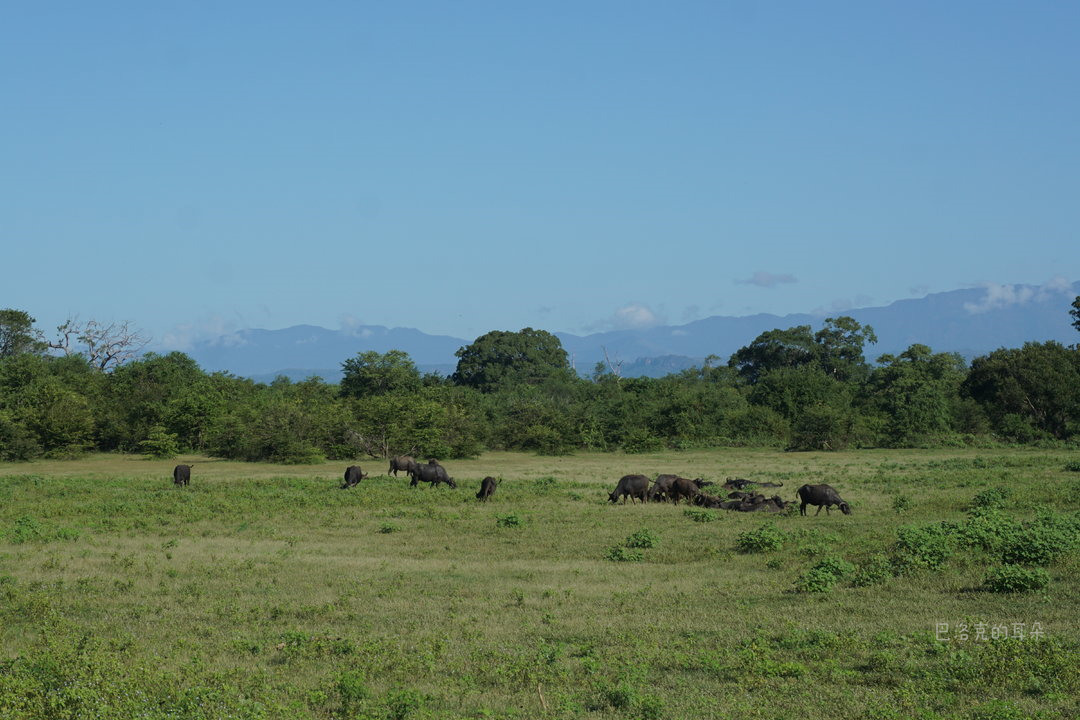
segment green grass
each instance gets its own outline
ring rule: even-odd
[[[310,466],[255,465],[189,457],[167,462],[107,454],[77,461],[0,464],[0,719],[49,717],[364,718],[957,718],[1070,717],[1080,694],[1080,549],[1062,539],[1080,505],[1080,484],[1069,468],[1075,453],[1031,450],[866,451],[831,454],[740,450],[583,455],[552,458],[505,452],[445,464],[460,488],[408,487],[408,479],[386,477],[384,462],[359,462],[372,475],[352,490],[339,490],[345,463]],[[833,484],[855,512],[807,517],[713,511],[709,516],[668,504],[610,505],[606,497],[622,474],[670,472],[722,482],[728,476],[785,482],[775,492],[790,500],[804,482]],[[1056,533],[1045,565],[1047,586],[1024,592],[992,592],[983,587],[989,570],[1003,564],[996,536],[965,537],[1029,523]],[[937,640],[937,623],[1040,628],[1042,640]],[[739,552],[739,538],[774,526],[783,543],[767,552]],[[1011,523],[971,524],[971,509],[988,499]],[[490,503],[478,503],[473,496],[486,474],[504,478]],[[922,531],[943,521],[953,528],[947,558],[936,552],[939,536]],[[171,467],[194,460],[191,487],[172,486]],[[612,563],[614,547],[637,559]]]

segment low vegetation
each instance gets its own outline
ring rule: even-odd
[[[173,486],[170,461],[98,454],[79,460],[0,464],[0,718],[628,718],[1053,718],[1075,716],[1080,695],[1080,523],[1080,497],[1067,450],[908,450],[801,453],[738,449],[555,457],[496,452],[446,464],[460,487],[411,487],[376,467],[352,490],[340,490],[343,464],[293,465],[245,464],[195,456],[190,487]],[[606,498],[617,479],[628,472],[674,472],[721,481],[728,475],[780,482],[786,498],[803,482],[831,484],[853,503],[855,513],[809,516],[711,511],[711,521],[695,521],[703,510],[665,503],[613,505]],[[473,496],[487,474],[504,478],[487,504]],[[918,498],[898,513],[896,497]]]

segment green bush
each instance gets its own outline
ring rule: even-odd
[[[1009,487],[998,487],[996,488],[989,488],[976,494],[971,503],[972,508],[1002,508],[1013,493]]]
[[[898,567],[902,572],[920,569],[939,569],[953,553],[955,542],[948,528],[940,524],[923,526],[907,526],[897,529],[897,541],[894,546],[894,550]]]
[[[893,500],[892,505],[893,510],[898,514],[903,514],[910,510],[913,505],[913,502],[910,496],[905,494],[897,495]]]
[[[507,528],[516,528],[520,527],[524,524],[522,519],[517,515],[512,513],[505,515],[496,515],[496,523],[498,527]]]
[[[616,545],[609,548],[605,558],[613,561],[622,562],[641,562],[644,558],[644,553],[639,549],[631,549],[620,545]]]
[[[992,592],[1001,593],[1027,592],[1044,588],[1048,585],[1050,579],[1047,572],[1039,568],[1026,568],[1016,565],[1005,565],[990,571],[983,582],[983,587]]]
[[[141,452],[157,459],[169,459],[175,457],[180,451],[177,434],[169,433],[162,425],[155,425],[150,427],[146,438],[138,444]]]
[[[992,552],[998,552],[1007,543],[1018,534],[1021,528],[1020,523],[1005,515],[995,508],[985,508],[977,512],[973,512],[967,521],[955,527],[955,533],[958,543],[964,547],[980,548]]]
[[[1009,536],[1001,546],[1001,556],[1004,563],[1011,564],[1034,565],[1043,566],[1048,565],[1077,546],[1080,535],[1080,523],[1075,516],[1062,516],[1051,513],[1041,515],[1038,519]]]
[[[805,573],[799,577],[795,584],[795,589],[799,592],[811,593],[828,592],[843,578],[854,574],[856,568],[851,563],[836,557],[827,557],[817,563]]]
[[[746,553],[765,552],[778,550],[784,545],[785,535],[774,524],[768,523],[753,530],[744,532],[739,534],[736,541],[736,546],[739,551]]]
[[[629,548],[641,548],[646,549],[656,547],[659,543],[659,538],[647,529],[642,529],[627,537],[624,545]]]
[[[867,561],[858,567],[852,580],[852,584],[857,587],[866,587],[883,583],[894,576],[893,566],[888,557],[882,554],[876,554],[867,559]]]

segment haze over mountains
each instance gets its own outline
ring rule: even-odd
[[[1069,345],[1080,341],[1080,334],[1071,326],[1070,303],[1080,292],[1080,282],[1051,284],[1047,286],[1009,285],[957,290],[893,302],[886,306],[843,310],[827,315],[797,314],[782,316],[763,314],[738,317],[714,316],[682,325],[602,332],[582,336],[555,331],[579,373],[588,374],[606,356],[613,362],[620,362],[623,376],[660,376],[700,364],[711,353],[725,362],[730,354],[753,341],[762,332],[802,325],[820,328],[826,317],[846,315],[874,328],[879,343],[866,349],[870,361],[886,353],[898,354],[914,343],[929,345],[934,352],[957,352],[970,359],[1002,347],[1020,347],[1025,342],[1055,340]],[[207,371],[224,371],[266,382],[281,374],[296,380],[316,375],[332,383],[341,378],[341,363],[360,352],[398,349],[407,352],[423,371],[450,374],[456,366],[455,351],[476,339],[427,334],[415,329],[362,326],[340,331],[304,325],[277,330],[246,329],[197,343],[186,351]]]

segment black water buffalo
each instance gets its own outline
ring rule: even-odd
[[[411,456],[402,456],[395,456],[390,458],[390,465],[387,474],[392,473],[396,477],[399,470],[406,472],[407,475],[411,475],[412,470],[419,465]]]
[[[412,478],[409,486],[414,487],[421,481],[425,481],[436,487],[441,483],[445,483],[453,489],[456,489],[456,482],[448,474],[444,467],[434,460],[429,460],[428,464],[424,465],[416,464],[413,469],[408,472]]]
[[[676,506],[681,498],[685,498],[691,500],[698,495],[700,491],[694,481],[686,478],[677,477],[672,483],[667,495],[675,502]]]
[[[645,475],[633,474],[624,476],[620,479],[614,491],[609,494],[609,501],[615,503],[621,498],[624,505],[626,497],[631,497],[632,504],[635,499],[640,499],[643,503],[647,501],[650,481]]]
[[[759,487],[782,487],[783,483],[764,482],[754,481],[742,478],[727,478],[722,487],[726,489],[739,490],[743,490],[751,485],[755,485]]]
[[[362,472],[360,467],[354,465],[349,467],[345,470],[344,477],[344,484],[340,487],[343,489],[350,488],[360,483],[360,481],[369,475],[366,473]]]
[[[753,512],[757,511],[774,512],[783,512],[790,503],[777,496],[770,498],[765,498],[762,496],[759,496],[749,501],[744,500],[736,509],[743,512]]]
[[[829,515],[829,507],[834,504],[845,514],[851,514],[850,506],[842,500],[834,488],[826,484],[818,484],[814,485],[806,484],[798,489],[797,493],[800,501],[800,515],[806,515],[806,505],[817,505],[818,509],[815,515],[819,514],[823,506]]]
[[[191,465],[185,465],[181,464],[174,467],[173,474],[173,480],[175,485],[184,486],[190,485]]]
[[[480,489],[476,495],[476,499],[486,502],[494,492],[498,484],[495,478],[488,476],[482,480]]]
[[[692,481],[699,490],[707,486],[715,485],[715,483],[711,481],[707,481],[701,478],[697,478]]]
[[[648,499],[650,502],[666,500],[672,484],[678,476],[671,474],[659,474],[648,492]]]
[[[692,498],[693,503],[699,506],[709,508],[721,508],[722,499],[716,496],[711,495],[702,492]]]

